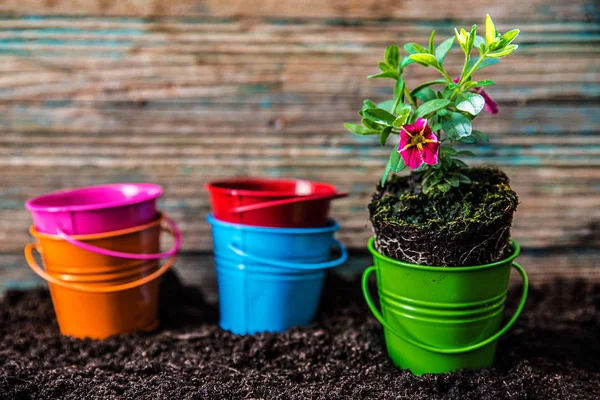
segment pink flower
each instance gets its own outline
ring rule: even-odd
[[[499,108],[497,103],[492,99],[491,98],[482,87],[480,87],[475,89],[474,88],[473,92],[479,94],[483,97],[485,102],[484,107],[484,108],[488,113],[492,114],[496,114],[499,112]],[[454,80],[455,83],[458,83],[460,79],[460,77],[459,77]]]
[[[484,108],[488,113],[493,114],[497,114],[499,110],[498,105],[495,101],[491,99],[491,98],[482,87],[474,89],[474,92],[481,95],[484,99],[485,101]]]
[[[435,165],[438,161],[438,152],[440,145],[439,140],[428,125],[427,120],[419,117],[414,124],[407,124],[403,125],[400,131],[400,142],[398,147],[398,151],[401,155],[406,165],[414,170],[420,167],[424,163],[431,165]]]

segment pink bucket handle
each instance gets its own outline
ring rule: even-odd
[[[331,199],[331,200],[345,197],[349,196],[347,192],[343,193],[327,194],[319,194],[293,197],[285,199],[270,201],[262,202],[243,206],[239,206],[231,209],[232,213],[242,213],[267,208],[274,207],[282,205],[291,204],[299,202],[311,201],[316,200]]]
[[[168,226],[164,229],[170,233],[175,239],[175,243],[172,249],[164,253],[152,254],[136,254],[120,252],[106,249],[81,242],[66,234],[58,227],[58,235],[67,242],[82,249],[104,255],[108,256],[128,259],[145,260],[153,260],[157,259],[168,258],[177,253],[181,245],[181,234],[175,222],[165,215],[163,215],[163,219],[166,221]]]

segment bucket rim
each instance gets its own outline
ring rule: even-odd
[[[272,183],[276,182],[292,184],[291,183],[297,184],[300,182],[304,182],[308,183],[312,186],[316,185],[320,185],[330,190],[332,195],[333,194],[337,193],[337,187],[331,184],[324,182],[301,179],[285,178],[287,179],[271,178],[235,177],[237,178],[231,178],[213,181],[206,183],[205,187],[209,192],[233,196],[241,195],[241,196],[264,197],[301,197],[315,194],[300,195],[293,191],[273,191],[229,188],[218,186],[228,184],[261,183]]]
[[[227,227],[245,231],[258,232],[263,232],[277,234],[307,234],[337,232],[340,228],[339,223],[335,220],[330,218],[327,222],[327,225],[323,227],[301,228],[289,228],[269,227],[239,224],[216,219],[212,214],[208,214],[206,219],[211,226],[216,226]]]
[[[156,226],[160,226],[165,217],[163,212],[157,210],[157,217],[152,221],[148,223],[125,229],[100,233],[79,235],[69,235],[70,238],[80,241],[103,239],[119,236],[129,235],[128,234],[140,232],[149,228]],[[41,238],[59,241],[64,241],[64,239],[59,235],[40,232],[36,229],[34,225],[32,224],[29,229],[29,233],[36,238]]]
[[[374,244],[375,238],[371,237],[368,242],[368,251],[375,257],[397,266],[423,271],[430,271],[452,273],[454,273],[490,269],[502,266],[512,262],[520,253],[520,246],[514,239],[510,239],[510,244],[513,251],[511,255],[504,259],[491,263],[481,265],[469,266],[447,267],[449,266],[436,266],[420,265],[397,260],[386,256],[380,253],[375,249]]]
[[[106,184],[80,187],[61,190],[48,193],[28,199],[25,203],[25,208],[30,211],[37,212],[46,212],[53,213],[66,212],[89,211],[126,206],[140,203],[158,198],[163,194],[163,190],[160,185],[149,183],[113,183],[111,184]],[[134,186],[145,189],[145,193],[132,197],[132,198],[109,202],[105,202],[90,204],[55,206],[45,206],[36,203],[49,198],[62,196],[67,194],[105,188],[110,189],[117,189],[125,186]]]

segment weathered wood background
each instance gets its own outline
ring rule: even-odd
[[[468,161],[472,164],[498,163],[510,176],[521,200],[512,235],[523,245],[527,267],[541,277],[550,273],[600,280],[600,28],[597,2],[584,0],[549,0],[461,1],[457,7],[444,0],[395,1],[355,0],[266,1],[176,0],[141,1],[133,0],[0,0],[0,220],[0,263],[5,272],[4,286],[26,280],[19,271],[27,271],[20,252],[29,239],[27,229],[31,219],[22,204],[28,197],[63,188],[109,182],[146,181],[160,183],[166,190],[160,206],[179,222],[184,234],[184,251],[190,254],[208,254],[212,243],[205,217],[210,208],[203,184],[212,179],[236,175],[301,177],[332,182],[353,195],[335,203],[333,212],[344,228],[339,236],[349,246],[360,252],[370,234],[366,205],[391,150],[380,148],[375,138],[358,138],[346,132],[341,123],[355,120],[364,96],[381,101],[392,94],[387,81],[366,81],[366,75],[373,73],[386,45],[411,41],[425,43],[432,28],[437,30],[439,41],[450,35],[454,27],[482,23],[486,11],[493,16],[500,30],[521,27],[518,52],[480,75],[499,83],[488,90],[501,106],[500,115],[479,118],[475,124],[492,138],[492,144],[477,148],[479,156]],[[435,73],[419,66],[411,66],[409,84]],[[448,68],[458,74],[462,58],[448,57]],[[204,263],[187,261],[191,269]],[[358,256],[356,265],[369,262]]]

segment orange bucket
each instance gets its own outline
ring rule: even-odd
[[[60,330],[63,335],[85,338],[102,339],[112,335],[144,330],[154,330],[158,325],[158,301],[160,278],[173,264],[176,258],[176,253],[172,255],[164,265],[157,269],[158,262],[154,260],[134,260],[111,256],[82,249],[63,240],[58,236],[38,232],[32,227],[30,231],[38,240],[38,244],[28,244],[25,249],[25,255],[28,263],[33,271],[48,282],[51,295]],[[124,230],[98,234],[72,236],[76,241],[112,251],[134,253],[156,253],[160,247],[161,215],[158,219],[148,224]],[[38,265],[33,255],[34,248],[42,255],[45,270]],[[176,233],[170,228],[164,228],[175,237]]]

